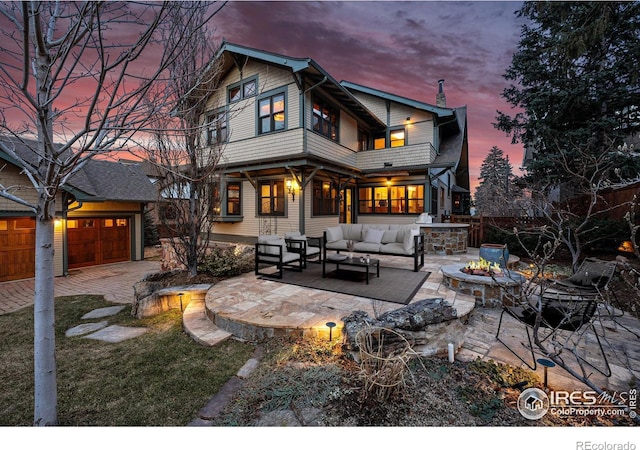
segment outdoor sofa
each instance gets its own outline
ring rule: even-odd
[[[342,224],[326,228],[323,234],[323,258],[326,258],[327,250],[342,251],[349,251],[347,247],[349,241],[353,241],[354,246],[353,251],[358,253],[390,255],[411,257],[414,261],[414,272],[419,271],[424,265],[425,233],[421,231],[419,226],[414,224],[406,225],[362,224]]]

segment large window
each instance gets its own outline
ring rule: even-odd
[[[213,145],[225,143],[227,140],[228,135],[227,130],[227,113],[223,110],[207,116],[207,145]]]
[[[259,100],[258,105],[258,133],[261,134],[285,129],[285,97],[284,93],[279,93]]]
[[[284,216],[286,195],[283,180],[262,180],[259,185],[260,192],[259,201],[259,211],[260,215],[279,216]]]
[[[313,130],[335,141],[339,141],[339,110],[331,105],[319,99],[314,99],[313,104]]]
[[[256,95],[257,91],[257,79],[253,78],[233,85],[228,88],[228,102],[231,103],[239,101],[245,98],[251,97]]]
[[[424,212],[424,185],[400,185],[398,186],[378,186],[362,188],[359,189],[359,213],[364,214],[419,214]]]
[[[338,215],[339,211],[339,199],[337,190],[330,181],[325,181],[315,180],[313,184],[313,214],[317,216],[320,215]]]

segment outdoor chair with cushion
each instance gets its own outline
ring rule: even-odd
[[[547,281],[540,282],[526,299],[518,299],[508,295],[509,300],[504,303],[496,335],[497,340],[531,369],[536,370],[537,365],[531,332],[538,326],[537,343],[542,344],[537,347],[543,354],[547,345],[554,350],[554,354],[561,359],[562,349],[574,355],[581,366],[585,363],[605,376],[611,376],[611,370],[594,323],[599,305],[602,301],[602,290],[606,288],[615,271],[615,263],[591,259],[585,261],[573,276],[565,280]],[[522,343],[530,353],[531,361],[525,360],[500,337],[504,313],[509,315],[525,326],[528,343]],[[585,331],[591,331],[595,337],[604,368],[597,367],[578,353],[577,346],[583,339]]]
[[[321,263],[322,261],[322,237],[309,237],[300,233],[299,230],[295,232],[289,232],[285,233],[285,240],[287,244],[288,251],[301,254],[303,259],[302,264],[305,269],[307,266],[307,261],[312,260],[312,262]]]
[[[282,279],[285,267],[291,269],[298,271],[302,271],[303,267],[303,256],[299,253],[289,251],[285,240],[276,235],[258,236],[258,241],[255,245],[255,276],[260,275]],[[265,266],[276,267],[276,273],[261,271],[261,267]]]

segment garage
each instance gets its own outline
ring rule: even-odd
[[[19,218],[0,218],[0,282],[8,281],[26,278],[31,278],[35,276],[35,218],[21,217]]]
[[[125,217],[101,218],[71,218],[67,220],[67,235],[68,265],[69,269],[118,262],[129,261],[131,253],[130,219]]]

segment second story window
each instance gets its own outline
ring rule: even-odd
[[[339,138],[339,110],[323,101],[318,99],[314,99],[313,106],[313,130],[337,142]]]
[[[284,93],[281,93],[260,99],[258,103],[258,133],[262,134],[285,129],[285,97]]]
[[[220,112],[208,115],[207,118],[207,145],[213,145],[225,143],[228,137],[227,130],[227,114],[224,110]]]
[[[394,129],[390,130],[390,147],[400,147],[406,145],[406,134],[404,128],[400,128],[398,129]]]
[[[374,136],[374,149],[382,149],[386,148],[386,134],[384,133],[379,133]]]
[[[243,99],[255,96],[257,93],[257,81],[254,77],[253,79],[246,80],[230,86],[228,89],[228,102],[231,103],[239,101]]]
[[[358,150],[361,151],[369,150],[370,148],[370,136],[367,132],[360,129],[358,129]]]

